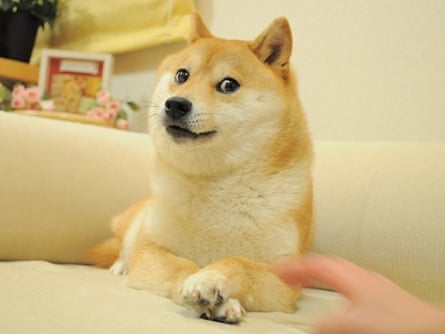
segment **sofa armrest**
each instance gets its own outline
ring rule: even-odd
[[[2,178],[0,189],[0,260],[23,260],[28,259],[70,263],[83,263],[87,261],[84,255],[85,250],[110,234],[109,225],[111,218],[131,204],[149,193],[148,165],[149,139],[147,135],[139,134],[93,126],[0,112],[0,174]]]

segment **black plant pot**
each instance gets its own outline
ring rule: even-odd
[[[0,57],[12,59],[27,63],[29,62],[34,45],[39,24],[39,20],[27,12],[19,11],[14,13],[10,11],[6,12],[0,11]]]

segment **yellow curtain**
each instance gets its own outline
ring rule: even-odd
[[[189,15],[194,8],[193,0],[66,0],[62,0],[59,15],[52,30],[47,27],[44,30],[40,29],[31,63],[39,62],[41,48],[51,48],[89,52],[96,52],[118,54],[148,48],[160,44],[183,40],[187,38],[189,27]]]

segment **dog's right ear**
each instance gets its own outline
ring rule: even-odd
[[[212,38],[213,36],[207,28],[198,12],[195,11],[191,13],[191,23],[189,37],[189,43],[191,43],[201,38]]]

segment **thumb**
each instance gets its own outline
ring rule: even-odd
[[[309,255],[297,261],[288,261],[274,266],[273,270],[282,280],[291,285],[296,286],[327,286],[339,292],[349,299],[354,299],[358,292],[362,291],[362,286],[363,276],[368,275],[367,271],[346,260],[336,257],[329,256]]]

